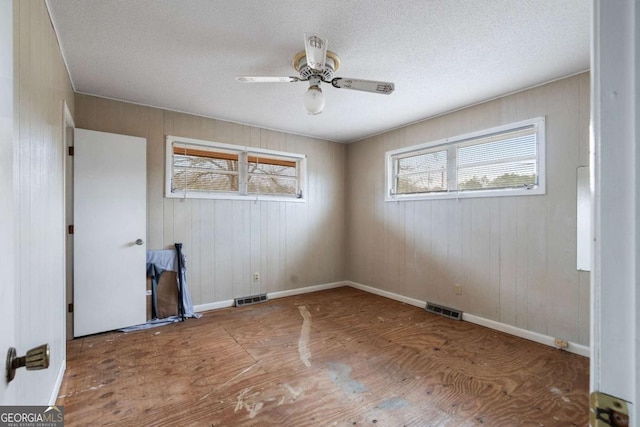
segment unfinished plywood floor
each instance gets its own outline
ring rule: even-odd
[[[347,426],[586,426],[588,422],[588,359],[468,323],[449,320],[407,305],[347,287],[265,302],[257,305],[208,312],[200,319],[135,333],[107,333],[68,342],[67,369],[57,404],[65,406],[65,426]]]

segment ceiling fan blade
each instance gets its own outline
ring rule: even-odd
[[[325,63],[327,48],[327,41],[316,35],[309,33],[305,33],[305,48],[307,63],[308,66],[313,69],[319,71],[323,71]]]
[[[331,82],[332,85],[337,88],[342,88],[362,91],[383,94],[391,94],[395,88],[392,82],[375,81],[349,78],[334,78]]]
[[[277,83],[296,82],[300,80],[299,78],[295,77],[282,77],[248,76],[239,76],[235,78],[237,82],[251,83]]]

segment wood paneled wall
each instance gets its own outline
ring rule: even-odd
[[[48,370],[16,373],[19,378],[11,385],[17,388],[16,399],[23,404],[41,405],[50,401],[65,358],[65,284],[64,167],[65,145],[63,139],[63,101],[73,114],[74,95],[53,28],[44,1],[17,1],[13,1],[14,48],[14,144],[13,155],[15,239],[13,250],[15,262],[17,343],[14,344],[22,356],[29,348],[49,342],[51,350],[51,364]]]
[[[260,293],[280,291],[344,280],[346,267],[345,246],[345,175],[346,147],[340,144],[201,117],[80,94],[76,94],[76,126],[80,128],[144,137],[148,142],[147,154],[148,216],[147,249],[171,248],[175,242],[182,242],[187,256],[188,284],[195,305],[207,304]],[[244,201],[164,198],[165,135],[171,135],[306,154],[308,174],[308,199],[307,203],[258,201]],[[253,272],[260,272],[260,283],[252,283]]]
[[[417,299],[445,304],[485,318],[589,346],[589,274],[576,271],[576,167],[589,165],[589,139],[590,81],[587,72],[515,94],[408,126],[349,145],[347,149],[347,195],[349,200],[347,218],[348,280]],[[385,202],[384,155],[386,151],[480,130],[538,116],[546,116],[546,151],[547,194],[535,196],[396,202]],[[454,284],[462,285],[462,295],[455,295]]]

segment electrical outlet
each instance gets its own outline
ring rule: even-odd
[[[457,295],[462,295],[462,288],[460,284],[455,284],[454,286],[456,296]]]
[[[569,345],[567,341],[557,338],[555,338],[554,341],[554,345],[558,348],[562,350],[567,350],[567,349]]]
[[[254,272],[253,275],[253,282],[258,282],[260,281],[260,277],[259,272]]]

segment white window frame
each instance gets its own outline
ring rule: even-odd
[[[385,201],[420,200],[513,196],[534,195],[542,195],[546,193],[545,117],[538,117],[521,121],[439,140],[385,152]],[[456,158],[457,148],[464,146],[475,140],[510,131],[515,131],[532,126],[536,131],[538,184],[531,188],[508,188],[477,190],[457,190],[457,162]],[[395,159],[444,149],[448,149],[447,178],[447,191],[406,194],[393,194],[395,177],[394,166]]]
[[[196,139],[167,135],[166,140],[165,163],[165,198],[172,198],[247,200],[298,202],[307,202],[307,178],[306,155],[280,151]],[[216,149],[238,153],[239,157],[238,173],[239,179],[239,190],[226,192],[220,191],[211,192],[180,190],[172,191],[173,165],[173,147],[175,143],[191,146],[195,148]],[[248,174],[247,165],[248,156],[256,156],[268,159],[277,159],[297,162],[299,196],[293,195],[280,195],[253,193],[247,193],[246,179]]]

